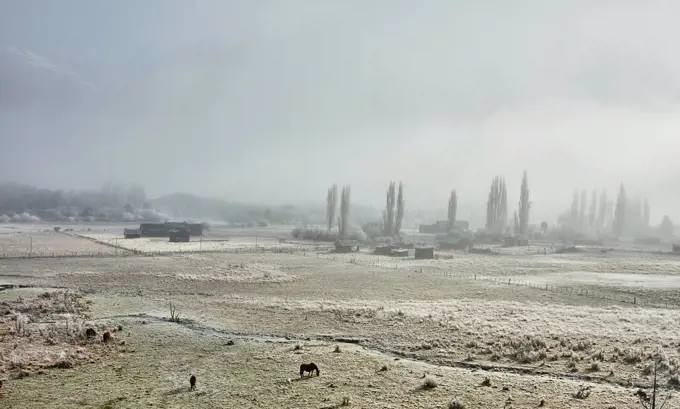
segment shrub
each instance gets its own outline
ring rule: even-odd
[[[465,409],[465,408],[464,404],[459,401],[454,399],[448,405],[448,409]]]
[[[179,313],[176,312],[176,305],[171,302],[169,302],[170,314],[170,321],[173,322],[178,323],[180,322]]]
[[[421,388],[427,390],[436,388],[438,386],[435,380],[431,378],[426,378]]]

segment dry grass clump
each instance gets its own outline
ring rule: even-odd
[[[434,379],[430,378],[426,378],[421,388],[425,390],[430,390],[436,388],[438,385]]]
[[[585,399],[589,397],[591,393],[591,386],[587,386],[589,387],[581,387],[577,392],[573,394],[573,397],[577,399]]]
[[[623,361],[628,364],[637,364],[642,362],[643,358],[643,352],[640,350],[624,350],[626,351],[622,351],[620,355],[624,356],[623,357]]]
[[[465,405],[461,402],[458,400],[454,399],[448,404],[447,408],[450,409],[465,409]]]
[[[32,372],[47,368],[71,368],[79,363],[94,362],[95,357],[113,353],[114,349],[106,348],[94,338],[88,336],[88,332],[96,332],[91,325],[86,325],[86,314],[90,304],[78,293],[58,291],[44,293],[32,299],[19,298],[15,301],[1,303],[3,313],[0,317],[0,330],[5,336],[0,337],[0,373],[7,373],[10,377],[27,376]]]
[[[530,364],[547,358],[547,344],[545,340],[539,337],[528,335],[525,337],[513,339],[505,343],[505,347],[510,348],[510,351],[506,352],[506,357],[523,364]]]

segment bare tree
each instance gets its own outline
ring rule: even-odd
[[[650,223],[650,209],[649,204],[647,199],[645,197],[644,201],[643,210],[643,218],[644,226],[649,229]]]
[[[614,211],[613,232],[618,238],[622,234],[626,221],[626,192],[623,184],[621,183],[619,193],[617,197],[616,207]]]
[[[395,199],[396,187],[395,182],[390,182],[386,194],[386,207],[383,213],[383,217],[384,233],[385,236],[393,236],[394,232],[395,222]]]
[[[578,199],[578,189],[574,189],[571,207],[570,216],[570,222],[571,226],[570,226],[572,229],[577,230],[578,226],[578,204],[579,206]]]
[[[578,226],[580,230],[583,230],[586,225],[586,216],[585,214],[586,210],[587,194],[586,189],[582,189],[581,192],[580,206],[579,215],[579,219]]]
[[[603,189],[600,195],[599,206],[599,214],[598,227],[601,229],[607,226],[607,195],[606,190]]]
[[[330,230],[332,229],[335,218],[337,207],[337,197],[338,191],[337,184],[335,184],[330,188],[328,189],[327,198],[327,207],[326,211],[327,221],[327,229]]]
[[[589,224],[588,226],[591,231],[595,226],[596,213],[597,205],[597,194],[596,189],[592,191],[591,201],[589,209]]]
[[[486,226],[488,230],[497,233],[501,233],[505,231],[507,220],[508,211],[507,204],[507,191],[504,178],[496,175],[492,181],[487,203],[487,217]]]
[[[350,185],[346,185],[342,187],[340,208],[339,225],[339,238],[341,239],[346,238],[347,233],[349,224],[350,202]]]
[[[527,173],[528,172],[524,171],[521,187],[520,199],[519,204],[519,210],[517,215],[519,219],[519,233],[522,237],[526,238],[528,234],[529,213],[530,211],[531,203],[529,199],[529,191],[528,184]]]
[[[659,232],[663,238],[664,238],[668,239],[673,237],[675,228],[673,223],[667,214],[663,218],[661,223],[659,227]]]
[[[450,233],[455,227],[456,218],[457,210],[457,195],[455,189],[451,191],[449,200],[448,205],[447,229]]]
[[[394,234],[398,236],[400,232],[402,225],[404,216],[405,208],[405,203],[403,195],[403,184],[401,181],[399,184],[397,199],[396,208],[396,215],[394,227]]]

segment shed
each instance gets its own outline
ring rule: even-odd
[[[406,249],[395,249],[391,251],[390,255],[393,257],[408,257],[409,253],[410,252]]]
[[[434,248],[432,247],[417,247],[419,248],[415,248],[415,256],[414,254],[415,259],[433,259],[434,257]]]
[[[385,255],[387,256],[391,254],[392,248],[391,246],[387,245],[383,245],[381,246],[377,246],[375,249],[374,253],[378,255]]]
[[[141,230],[139,229],[125,228],[124,231],[124,238],[127,239],[141,238]]]
[[[339,240],[335,242],[335,252],[340,253],[350,253],[357,250],[359,246],[359,245],[358,241],[354,240],[346,240],[342,239],[344,240]]]
[[[171,229],[169,232],[169,241],[172,242],[189,242],[190,240],[190,233],[188,229],[184,228],[174,228],[176,229]]]

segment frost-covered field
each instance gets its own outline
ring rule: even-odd
[[[368,253],[336,254],[310,246],[295,252],[244,252],[166,253],[171,248],[222,243],[224,249],[279,246],[302,246],[281,242],[276,238],[223,235],[224,240],[169,244],[163,239],[124,239],[109,226],[73,232],[116,245],[144,245],[143,254],[117,257],[4,260],[0,265],[1,283],[82,290],[91,302],[92,319],[122,319],[126,352],[107,365],[94,364],[77,369],[83,376],[67,378],[72,372],[55,370],[35,395],[38,376],[8,381],[9,407],[21,407],[22,397],[35,396],[43,407],[104,407],[110,400],[126,407],[155,406],[191,408],[232,405],[237,401],[241,407],[334,407],[346,394],[356,407],[382,407],[387,398],[395,409],[444,407],[453,396],[463,399],[468,407],[502,407],[510,397],[517,407],[532,407],[575,408],[635,407],[634,391],[651,383],[650,366],[656,355],[662,363],[661,375],[663,386],[674,385],[680,366],[680,259],[668,255],[624,251],[563,254],[529,252],[494,255],[439,252],[436,260],[376,256]],[[107,381],[93,402],[76,402],[71,398],[87,388],[88,376]],[[322,376],[294,383],[300,362],[313,361],[322,367]],[[199,392],[189,395],[184,386],[189,373],[199,373]],[[179,324],[166,322],[171,301],[182,318]],[[424,373],[439,385],[431,391],[420,390]],[[573,397],[581,386],[588,386],[593,393],[584,400]],[[89,239],[51,234],[61,240],[97,244]],[[621,302],[622,297],[656,301],[657,308],[644,303]],[[129,394],[130,385],[121,380],[132,375],[140,391]],[[545,291],[545,286],[566,286],[570,291]],[[358,347],[344,343],[343,339],[361,343]],[[329,402],[318,402],[318,396],[328,396]],[[491,386],[480,386],[487,376]],[[509,286],[508,281],[529,284]],[[2,291],[4,299],[14,290]],[[25,288],[16,292],[27,297]]]
[[[122,253],[119,250],[91,241],[58,233],[46,231],[10,232],[5,231],[0,233],[0,256],[4,257],[23,256],[30,256],[34,257],[49,256],[100,255]]]
[[[253,237],[237,236],[229,238],[218,239],[210,238],[210,236],[198,237],[191,237],[191,242],[181,243],[172,243],[164,238],[151,238],[125,239],[120,235],[114,233],[82,232],[79,235],[91,238],[100,242],[144,253],[190,252],[196,252],[201,251],[210,252],[247,250],[259,247],[269,249],[293,250],[302,248],[301,244],[293,243],[283,242],[278,239],[265,237]]]

